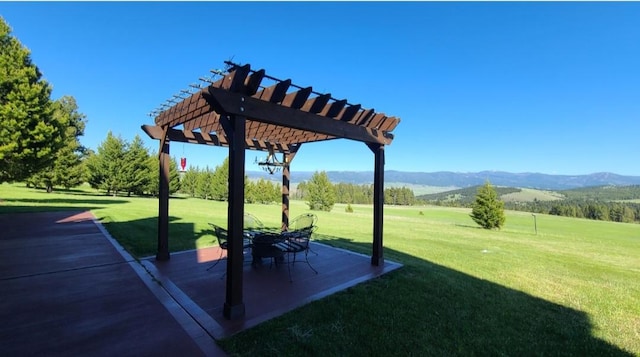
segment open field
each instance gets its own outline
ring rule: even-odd
[[[243,355],[381,355],[386,354],[439,355],[640,355],[640,225],[575,219],[537,214],[538,235],[534,233],[533,218],[529,213],[508,211],[506,226],[500,232],[478,229],[468,215],[469,209],[427,207],[386,207],[384,233],[386,258],[401,262],[405,267],[384,277],[315,302],[220,342],[229,353]],[[138,257],[155,253],[157,200],[150,198],[109,197],[86,191],[50,194],[16,185],[1,184],[0,189],[0,212],[89,208],[124,247]],[[175,251],[214,244],[214,239],[206,222],[225,224],[227,203],[175,197],[170,203],[170,250]],[[372,208],[353,204],[354,213],[346,213],[343,205],[336,205],[332,212],[317,212],[320,228],[315,238],[321,242],[368,254],[371,248]],[[266,225],[279,226],[281,205],[246,205],[245,210],[259,217]],[[292,201],[291,217],[308,211],[304,202]]]
[[[534,200],[543,201],[548,201],[561,200],[565,198],[563,195],[557,192],[551,191],[540,190],[536,189],[522,188],[520,192],[515,192],[503,195],[500,197],[503,201],[508,202],[533,202]]]

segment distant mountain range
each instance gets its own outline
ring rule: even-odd
[[[609,185],[617,186],[640,185],[640,176],[625,176],[612,173],[595,173],[587,175],[554,175],[535,173],[514,173],[495,171],[485,171],[474,173],[440,172],[406,172],[390,170],[385,172],[385,183],[444,187],[468,187],[482,184],[488,179],[492,185],[501,186],[555,190],[559,190],[585,187]],[[326,171],[331,182],[338,183],[368,184],[373,182],[373,171],[358,172],[354,171]],[[280,182],[281,174],[270,175],[261,171],[248,171],[247,175],[252,179],[263,178]],[[291,182],[296,183],[309,180],[314,172],[300,172],[292,171]]]

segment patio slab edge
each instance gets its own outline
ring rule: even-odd
[[[204,327],[218,324],[203,311],[193,314],[193,310],[199,309],[195,303],[185,304],[185,300],[177,293],[176,289],[183,295],[184,295],[174,284],[169,281],[158,279],[160,275],[151,264],[144,264],[144,261],[137,260],[118,243],[94,216],[93,222],[111,244],[136,273],[141,280],[149,289],[199,347],[206,356],[225,356],[226,354],[215,342],[215,336]],[[207,321],[207,317],[212,321]]]

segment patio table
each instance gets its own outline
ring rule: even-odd
[[[273,258],[276,262],[283,260],[284,252],[275,245],[282,242],[286,239],[281,233],[271,232],[257,232],[252,239],[252,252],[253,260],[252,264],[254,267],[261,264],[263,258]]]

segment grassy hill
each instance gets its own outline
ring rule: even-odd
[[[435,201],[454,202],[458,202],[462,204],[474,202],[473,201],[480,186],[473,186],[470,187],[458,189],[436,193],[417,196],[417,198],[430,202]],[[499,196],[521,192],[523,190],[519,188],[503,187],[494,187]]]
[[[524,188],[502,187],[494,187],[501,199],[506,202],[522,202],[545,201],[568,200],[581,201],[624,202],[640,202],[640,185],[634,185],[630,186],[602,186],[581,188],[557,191],[543,190]],[[430,202],[438,201],[449,202],[459,202],[460,204],[471,203],[480,185],[461,189],[456,189],[434,193],[421,195],[415,195],[420,199]]]
[[[561,200],[565,198],[565,196],[558,192],[525,188],[521,188],[520,191],[500,195],[501,199],[506,202],[532,202],[536,200],[539,201],[550,201]]]
[[[510,355],[619,356],[640,355],[640,238],[637,225],[543,215],[537,215],[537,235],[530,213],[507,211],[506,226],[500,231],[478,229],[469,216],[470,209],[424,206],[420,207],[384,207],[384,234],[385,258],[403,263],[403,269],[314,302],[220,342],[229,355],[416,355],[427,356]],[[103,196],[93,191],[60,192],[49,194],[15,185],[0,184],[0,212],[67,209],[90,209],[125,248],[139,257],[155,253],[157,200],[152,198]],[[215,245],[207,222],[225,224],[227,203],[187,198],[173,198],[170,203],[170,251]],[[320,228],[314,236],[316,241],[364,254],[371,253],[372,206],[353,205],[354,213],[346,213],[343,205],[337,205],[331,212],[316,212]],[[280,205],[246,204],[245,209],[259,217],[267,225],[279,225]],[[304,202],[292,201],[291,215],[308,212]],[[321,271],[318,278],[329,278]]]
[[[629,186],[601,186],[580,188],[560,191],[560,193],[567,197],[569,199],[594,200],[603,201],[627,201],[640,200],[640,185],[633,185]]]

